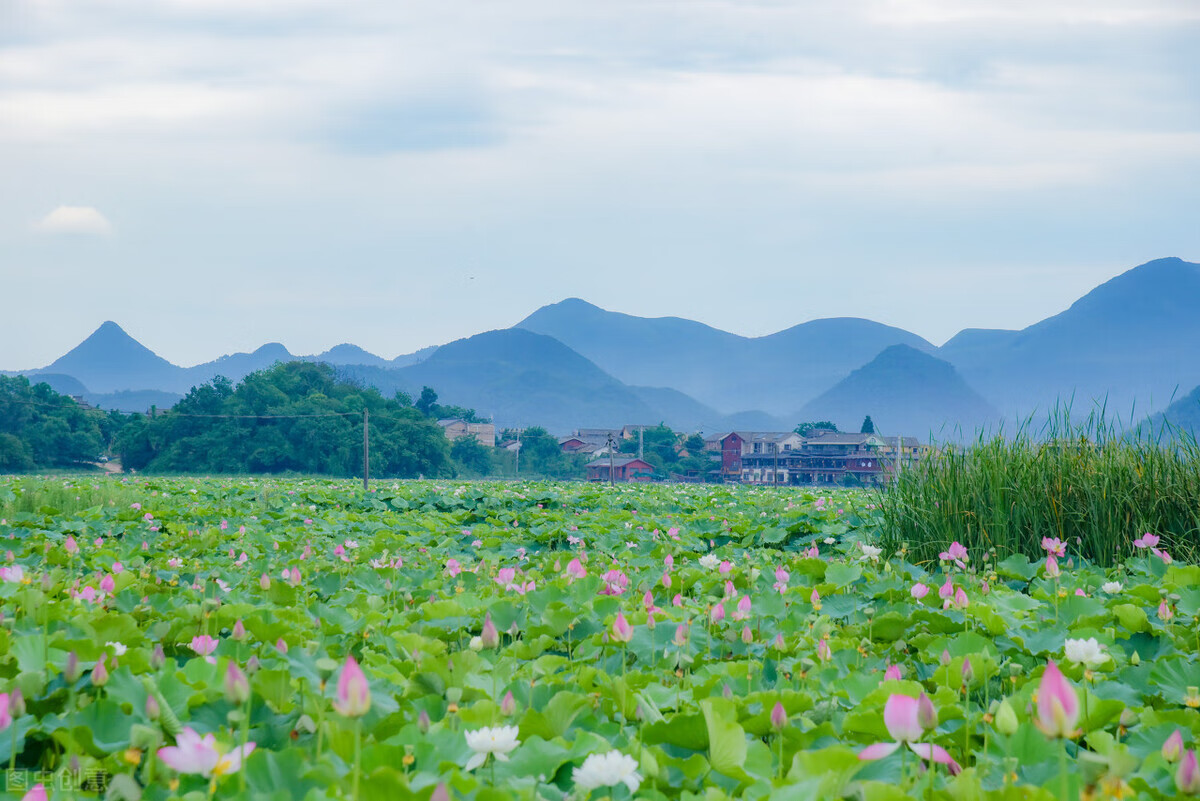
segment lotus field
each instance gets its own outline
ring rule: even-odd
[[[367,494],[355,483],[306,480],[0,478],[0,609],[0,750],[10,798],[496,799],[675,798],[811,799],[1170,798],[1200,793],[1195,743],[1200,733],[1200,567],[1173,561],[1162,532],[1132,532],[1122,564],[1090,565],[1068,542],[1046,539],[1041,557],[969,551],[954,542],[940,543],[941,560],[921,565],[878,548],[883,520],[874,494],[680,485],[607,487],[577,484],[379,483]]]

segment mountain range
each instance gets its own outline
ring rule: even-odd
[[[856,317],[810,320],[762,337],[744,337],[681,317],[645,318],[605,310],[575,297],[538,309],[511,328],[487,332],[388,360],[348,343],[316,355],[295,356],[277,342],[191,367],[174,366],[109,322],[45,368],[19,372],[107,408],[141,411],[151,404],[166,406],[195,386],[220,374],[234,380],[279,361],[304,360],[332,363],[345,375],[389,393],[435,387],[442,402],[471,407],[505,425],[542,425],[562,434],[575,428],[665,422],[679,430],[789,429],[801,420],[828,419],[852,429],[869,413],[882,432],[956,439],[1007,420],[1018,420],[1066,402],[1085,413],[1098,404],[1130,421],[1164,409],[1172,398],[1200,384],[1200,265],[1168,257],[1137,266],[1087,293],[1063,312],[1021,330],[965,329],[939,348],[911,332]]]

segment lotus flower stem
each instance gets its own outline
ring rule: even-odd
[[[1061,742],[1059,757],[1060,789],[1062,801],[1069,801],[1068,790],[1069,785],[1068,781],[1067,764],[1067,741],[1064,737]]]
[[[355,718],[355,742],[353,774],[352,797],[355,801],[359,800],[359,789],[361,769],[362,733],[362,716]],[[494,764],[493,766],[493,775],[494,773]]]
[[[249,693],[247,693],[247,697],[242,706],[242,715],[240,739],[240,753],[245,756],[248,739],[248,731],[251,702]],[[245,770],[239,770],[239,789],[243,794],[245,791]]]

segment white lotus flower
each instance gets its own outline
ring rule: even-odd
[[[871,546],[864,543],[860,543],[861,548],[864,560],[868,559],[874,562],[878,561],[882,553],[882,549],[877,547]]]
[[[1065,644],[1065,655],[1068,661],[1084,665],[1089,668],[1094,668],[1104,664],[1110,659],[1109,655],[1104,652],[1095,637],[1086,639],[1066,639]]]
[[[127,646],[122,643],[114,641],[106,641],[106,646],[111,648],[116,656],[124,655],[127,651]]]
[[[716,568],[720,563],[718,557],[710,553],[703,556],[699,559],[699,564],[706,569],[710,570]]]
[[[1123,589],[1123,585],[1119,582],[1111,581],[1105,583],[1101,586],[1101,590],[1106,593],[1112,595],[1119,594]]]
[[[475,752],[466,763],[465,770],[470,771],[484,764],[489,754],[494,755],[497,760],[508,761],[508,755],[521,743],[517,738],[519,730],[516,726],[505,726],[501,727],[486,727],[473,731],[464,732],[468,746]]]
[[[632,794],[636,792],[643,778],[637,773],[638,763],[633,758],[618,751],[614,750],[604,754],[593,754],[588,756],[582,766],[574,768],[572,778],[577,788],[585,793],[599,787],[611,787],[623,782]]]

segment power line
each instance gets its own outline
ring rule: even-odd
[[[250,419],[288,419],[334,417],[361,417],[361,412],[339,412],[288,414],[212,414],[177,412],[170,410],[161,410],[161,416],[197,418]],[[11,398],[3,398],[0,402],[4,402],[62,410],[77,410],[83,412],[94,412],[105,414],[115,411],[124,414],[148,414],[140,412],[122,412],[118,410],[109,410],[93,407],[84,407],[75,403],[74,407],[65,402],[57,404]]]

